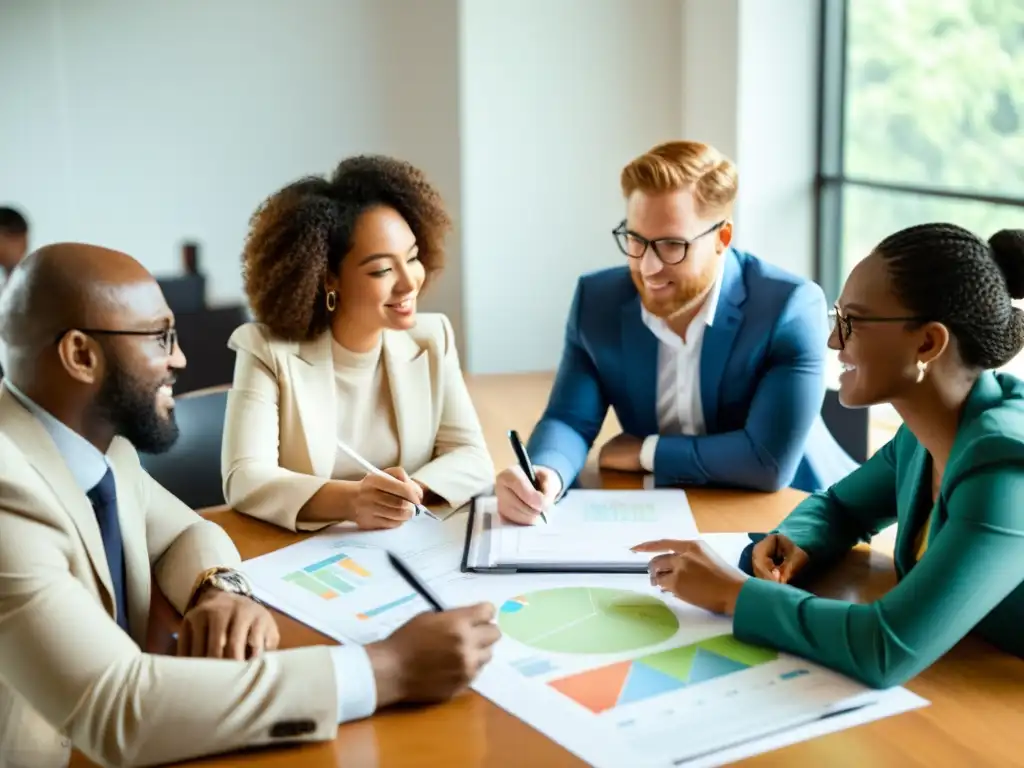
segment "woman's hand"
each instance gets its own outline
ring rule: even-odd
[[[358,483],[355,495],[351,502],[348,519],[356,523],[359,528],[371,530],[396,528],[413,516],[416,504],[422,503],[424,493],[422,487],[410,478],[408,474],[400,467],[393,467],[383,470],[389,477],[383,477],[375,473],[369,473]]]
[[[779,534],[770,534],[755,545],[752,552],[752,564],[754,575],[759,578],[784,584],[788,583],[809,563],[809,557],[806,552],[795,544],[786,536]]]
[[[660,587],[686,602],[715,613],[732,615],[740,591],[748,576],[724,561],[712,548],[702,541],[657,540],[643,543],[631,548],[637,552],[670,552],[658,555],[649,562],[649,572],[652,585]]]

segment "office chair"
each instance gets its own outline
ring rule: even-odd
[[[174,391],[179,395],[232,383],[236,354],[226,346],[233,331],[249,320],[244,305],[211,308],[192,313],[175,313],[179,344],[187,359],[187,367],[178,373]]]
[[[868,459],[869,424],[870,412],[868,408],[846,408],[839,401],[837,390],[827,388],[821,412],[824,423],[836,441],[850,457],[860,465]]]
[[[194,510],[225,504],[222,488],[220,459],[228,385],[193,392],[175,399],[175,414],[181,436],[170,450],[162,454],[140,454],[141,465],[162,486]]]
[[[158,277],[157,281],[171,310],[175,315],[200,312],[206,308],[206,277],[201,274],[185,274],[187,275]]]

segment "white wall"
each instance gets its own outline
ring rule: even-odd
[[[815,202],[814,188],[817,154],[819,0],[785,0],[784,4],[767,0],[682,0],[683,108],[682,135],[714,144],[737,164],[741,184],[735,211],[736,245],[801,276],[815,276],[814,240]]]
[[[391,152],[423,167],[443,193],[456,223],[447,271],[421,305],[448,313],[461,340],[464,366],[472,372],[550,370],[558,362],[566,313],[577,276],[586,271],[623,262],[609,233],[624,213],[617,180],[623,164],[657,142],[682,137],[709,141],[739,164],[741,189],[737,212],[737,244],[800,274],[813,275],[817,0],[787,0],[784,14],[769,0],[231,0],[138,3],[133,0],[23,0],[0,3],[0,199],[23,206],[34,224],[33,243],[78,239],[126,250],[158,273],[178,271],[181,239],[199,240],[214,302],[241,298],[239,256],[251,212],[266,195],[299,175],[328,172],[341,157],[358,152]]]
[[[742,175],[742,196],[737,207],[737,224],[748,237],[751,249],[773,262],[799,275],[815,277],[814,235],[816,212],[814,183],[817,167],[817,145],[820,0],[787,0],[784,14],[774,3],[757,0],[742,0],[739,30],[739,78],[740,96],[737,101],[738,155]]]
[[[545,370],[556,366],[563,344],[564,323],[577,277],[583,272],[625,262],[610,233],[625,213],[618,180],[621,166],[650,146],[679,135],[681,84],[679,61],[680,4],[673,0],[463,0],[461,20],[461,67],[464,290],[469,364],[474,372]]]
[[[198,239],[214,302],[241,297],[239,256],[252,209],[269,193],[299,175],[329,172],[342,156],[359,152],[392,152],[422,166],[457,212],[459,206],[458,133],[458,0],[304,0],[286,3],[275,0],[176,0],[172,3],[119,0],[35,0],[1,4],[0,14],[0,195],[24,207],[33,224],[33,244],[69,239],[93,242],[132,253],[154,272],[178,272],[181,239]],[[458,247],[455,237],[449,279],[425,303],[444,305],[460,328]]]

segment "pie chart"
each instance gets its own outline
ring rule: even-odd
[[[498,623],[503,633],[526,646],[543,651],[571,654],[609,654],[641,649],[667,640],[677,633],[679,624],[675,614],[656,597],[626,590],[592,587],[564,587],[531,592],[505,600],[499,611]]]

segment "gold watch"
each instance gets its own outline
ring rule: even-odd
[[[186,608],[185,613],[192,609],[199,596],[205,587],[209,587],[230,593],[236,594],[259,602],[254,595],[251,583],[245,575],[239,571],[225,567],[213,567],[200,573],[193,587],[190,599]]]

